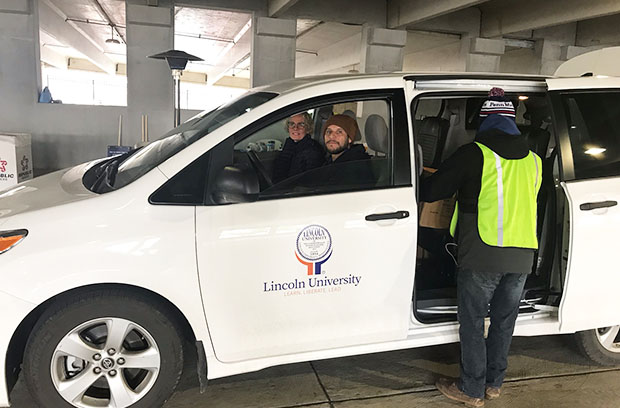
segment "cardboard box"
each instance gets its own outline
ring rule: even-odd
[[[30,134],[22,134],[6,133],[0,132],[0,191],[9,188],[19,183],[33,178],[33,171],[31,147],[31,138]]]
[[[452,198],[441,200],[431,203],[423,202],[419,218],[419,226],[424,227],[438,229],[449,229],[455,206],[455,197]],[[436,171],[435,169],[424,167],[424,175],[428,176]]]

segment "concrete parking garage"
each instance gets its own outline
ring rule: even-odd
[[[551,0],[542,5],[532,0],[440,0],[431,3],[417,0],[352,1],[273,0],[2,0],[0,6],[0,133],[31,135],[32,158],[21,162],[22,166],[32,165],[35,177],[106,155],[106,147],[122,137],[128,147],[141,146],[171,130],[175,99],[169,69],[160,61],[148,60],[148,56],[181,45],[189,37],[201,43],[195,50],[207,63],[190,66],[182,80],[182,85],[219,86],[240,92],[280,80],[311,75],[402,71],[435,71],[533,74],[551,76],[555,74],[603,76],[618,74],[615,49],[620,43],[620,3],[607,1]],[[200,396],[195,375],[196,357],[187,359],[182,380],[167,407],[348,407],[455,406],[440,395],[433,384],[439,376],[458,376],[458,343],[424,348],[279,366],[248,374],[211,380],[205,394]],[[571,337],[515,338],[503,398],[487,403],[492,407],[617,407],[619,369],[597,366],[580,354]],[[44,86],[50,85],[53,95],[60,91],[43,72],[53,67],[76,78],[94,73],[126,82],[121,103],[39,103]],[[189,93],[181,113],[184,120],[215,103],[215,88],[209,88],[203,104],[189,105]],[[35,407],[21,377],[11,395],[13,407]],[[89,78],[93,94],[101,90]]]
[[[120,125],[125,145],[140,144],[144,117],[148,115],[147,132],[152,141],[171,129],[173,115],[173,85],[166,63],[146,58],[177,46],[206,60],[202,64],[190,65],[183,80],[187,84],[219,85],[234,89],[243,89],[297,76],[356,72],[365,73],[395,71],[501,72],[553,75],[564,62],[589,52],[620,45],[620,6],[615,2],[600,0],[590,2],[553,0],[543,7],[533,0],[521,1],[442,0],[429,3],[420,0],[334,1],[283,0],[182,0],[96,0],[4,0],[0,6],[0,68],[5,79],[0,84],[2,121],[0,132],[31,133],[35,176],[106,155],[106,145],[114,144]],[[61,105],[36,103],[48,77],[40,74],[50,67],[73,74],[75,80],[82,73],[107,73],[113,78],[126,78],[126,89],[119,90],[125,97],[118,103],[126,106],[103,106],[68,103]],[[186,118],[201,110],[200,104],[194,104],[192,109],[184,109],[182,117]],[[50,89],[57,99],[64,86],[52,85]],[[215,93],[212,89],[202,105],[205,110]],[[86,80],[80,87],[91,86]]]

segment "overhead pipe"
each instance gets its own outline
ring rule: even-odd
[[[117,28],[117,26],[112,20],[105,10],[103,8],[99,1],[100,0],[91,0],[91,1],[95,6],[98,10],[99,12],[104,18],[125,44],[127,44],[127,42],[125,38],[120,32]]]
[[[175,32],[175,36],[194,38],[227,43],[235,43],[234,39],[211,36],[199,33],[199,34],[186,33],[182,32]],[[68,17],[64,19],[67,21],[76,22],[88,24],[106,26],[112,26],[116,28],[121,28],[125,30],[126,26],[121,24],[111,24],[105,21],[99,20],[88,19],[72,17]]]

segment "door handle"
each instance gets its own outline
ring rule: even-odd
[[[365,219],[367,221],[378,221],[392,219],[400,219],[409,217],[409,212],[407,211],[397,211],[395,212],[387,213],[371,214],[366,216]]]
[[[585,203],[581,204],[579,208],[583,211],[588,211],[596,209],[610,207],[618,205],[617,201],[610,200],[608,201],[593,202]]]

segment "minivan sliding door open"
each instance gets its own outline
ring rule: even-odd
[[[543,180],[538,202],[538,228],[539,248],[521,300],[520,313],[534,313],[552,306],[558,306],[561,294],[561,281],[558,277],[560,266],[557,261],[562,244],[556,237],[561,233],[564,196],[557,182],[557,151],[552,133],[551,116],[547,98],[539,94],[525,95],[509,94],[517,110],[517,124],[522,134],[527,138],[530,148],[543,159]],[[458,249],[449,232],[449,226],[453,211],[455,198],[431,203],[420,203],[415,279],[412,308],[414,320],[424,323],[456,321],[457,313],[456,279],[458,271],[456,263]],[[461,146],[474,140],[478,123],[478,112],[485,99],[484,93],[464,96],[444,93],[438,94],[429,93],[413,101],[414,133],[415,142],[422,153],[424,172],[419,178],[429,176],[452,154]]]

